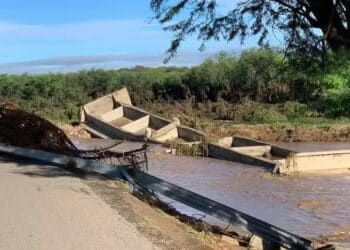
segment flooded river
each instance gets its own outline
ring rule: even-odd
[[[342,231],[350,231],[350,173],[341,173],[329,175],[303,175],[284,177],[274,177],[261,168],[230,162],[207,158],[200,158],[151,155],[149,165],[151,174],[188,189],[244,212],[300,235],[311,237]]]
[[[207,158],[198,158],[169,155],[158,152],[166,149],[156,149],[149,154],[149,173],[153,175],[190,190],[227,205],[294,233],[310,238],[345,231],[350,231],[350,171],[345,171],[329,174],[307,174],[284,177],[276,177],[262,168],[231,162]],[[299,151],[320,151],[320,146],[295,144],[288,144],[289,148]],[[347,145],[334,144],[331,149],[345,149]],[[183,211],[190,214],[195,212],[180,206]],[[80,142],[80,146],[86,144]]]

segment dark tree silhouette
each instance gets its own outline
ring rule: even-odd
[[[163,25],[165,30],[171,31],[175,34],[168,51],[170,58],[175,54],[181,43],[188,35],[196,35],[198,39],[203,42],[201,48],[204,46],[205,42],[211,39],[219,40],[223,39],[229,41],[239,37],[243,43],[245,37],[253,35],[258,36],[260,45],[269,43],[269,33],[278,30],[282,32],[287,50],[297,50],[305,52],[319,52],[328,47],[335,51],[341,48],[350,49],[350,0],[231,0],[236,5],[233,9],[223,14],[218,11],[218,0],[151,0],[151,7],[155,14],[155,18]]]

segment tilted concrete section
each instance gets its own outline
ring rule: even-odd
[[[212,157],[229,161],[239,162],[252,165],[255,165],[272,169],[276,168],[276,163],[266,158],[262,157],[267,149],[261,150],[260,146],[264,147],[266,145],[255,144],[257,145],[248,145],[250,144],[239,146],[242,144],[238,145],[234,144],[234,139],[239,137],[228,137],[221,140],[217,143],[208,143],[208,152],[210,157]],[[252,148],[248,152],[247,148]]]
[[[228,137],[221,139],[215,144],[209,144],[209,155],[216,158],[233,161],[270,168],[276,173],[285,174],[302,173],[300,172],[327,170],[346,169],[350,169],[350,150],[336,150],[317,152],[298,152],[261,141],[255,140],[250,138],[235,136],[237,137]]]
[[[285,164],[280,166],[280,172],[284,173],[303,172],[311,171],[328,170],[346,169],[350,170],[350,150],[336,150],[334,151],[311,152],[295,153],[290,155],[286,160]]]
[[[171,121],[160,117],[138,108],[132,105],[130,97],[126,87],[111,94],[102,97],[81,107],[80,121],[84,123],[87,130],[99,137],[106,138],[131,140],[134,141],[144,141],[146,137],[150,142],[164,143],[170,141],[177,140],[181,143],[197,143],[202,142],[204,138],[204,134],[200,132],[185,126],[181,126],[179,119],[175,118]]]

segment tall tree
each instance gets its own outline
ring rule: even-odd
[[[259,45],[269,43],[269,33],[279,29],[283,35],[287,49],[296,49],[300,51],[317,52],[327,47],[337,51],[340,48],[350,49],[350,0],[232,0],[235,7],[225,13],[218,11],[218,0],[151,0],[151,7],[155,14],[155,18],[163,25],[165,30],[174,32],[174,37],[169,48],[169,58],[175,54],[180,45],[188,35],[196,35],[198,39],[202,41],[202,46],[210,39],[218,40],[223,39],[229,41],[238,37],[243,42],[246,37],[253,35],[258,36]]]

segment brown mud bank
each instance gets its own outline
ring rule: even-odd
[[[228,122],[217,122],[213,121],[211,122],[199,122],[195,127],[216,139],[231,136],[244,136],[259,140],[273,142],[350,142],[350,124],[344,124],[340,125],[338,124],[326,126],[302,125],[263,124],[252,125],[246,124],[231,124]],[[60,124],[55,124],[66,133],[69,138],[91,138],[90,134],[84,130],[83,126],[75,126],[68,124],[58,123]]]
[[[153,244],[161,249],[169,250],[182,249],[196,250],[203,249],[207,250],[216,249],[226,249],[230,250],[241,249],[247,249],[242,247],[230,245],[226,240],[231,238],[213,234],[209,232],[199,232],[159,209],[141,201],[130,194],[129,188],[123,182],[104,179],[103,177],[90,174],[82,181],[86,184],[100,197],[114,209],[116,209],[121,216],[129,222],[135,225],[137,229],[142,235],[151,240]]]
[[[277,142],[350,142],[350,120],[346,118],[336,119],[332,119],[324,117],[302,117],[278,122],[274,120],[269,119],[267,114],[259,113],[259,106],[253,107],[249,110],[243,109],[234,114],[239,115],[249,116],[245,121],[235,120],[235,116],[226,119],[222,116],[218,105],[194,105],[190,100],[183,102],[149,102],[140,104],[139,106],[157,115],[170,119],[177,116],[183,124],[208,134],[212,139],[233,136],[243,136],[264,141]],[[263,119],[257,120],[257,115]],[[255,116],[250,113],[255,111]]]
[[[204,122],[199,125],[201,130],[214,137],[221,138],[228,136],[236,136],[234,135],[244,136],[264,141],[277,142],[350,142],[350,124],[335,124],[325,126],[307,125],[295,125],[273,124],[250,125],[246,124],[237,125],[227,122]]]

